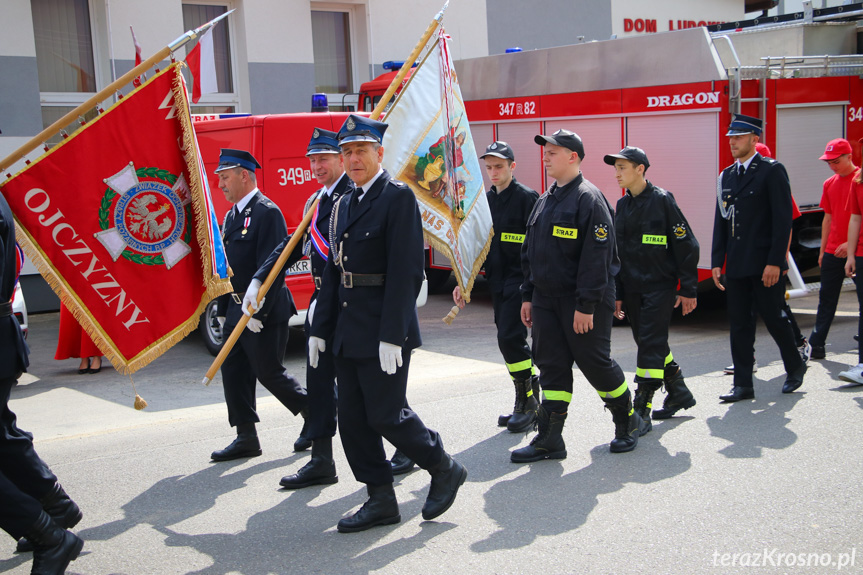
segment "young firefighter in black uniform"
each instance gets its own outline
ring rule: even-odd
[[[566,458],[566,448],[561,434],[572,397],[573,383],[573,361],[597,391],[612,415],[615,426],[615,437],[609,446],[612,453],[634,450],[640,436],[650,430],[633,408],[632,400],[623,371],[610,356],[610,340],[615,301],[614,278],[619,268],[611,209],[603,194],[582,175],[580,168],[584,155],[583,143],[578,135],[566,130],[559,130],[550,136],[537,135],[535,142],[544,147],[543,160],[548,176],[557,182],[538,200],[530,217],[522,250],[522,261],[525,280],[522,286],[522,322],[533,329],[533,357],[540,371],[543,400],[538,413],[539,431],[528,446],[512,452],[511,460],[517,463]]]
[[[83,540],[67,530],[81,521],[83,515],[78,506],[69,498],[46,463],[41,460],[34,448],[31,434],[18,428],[15,415],[8,406],[12,389],[29,364],[29,350],[17,320],[12,311],[12,300],[17,279],[17,260],[15,242],[15,228],[12,212],[5,198],[0,193],[0,527],[16,540],[26,536],[27,540],[19,540],[19,549],[32,549],[34,553],[32,574],[61,574],[72,560],[76,559],[83,547]]]
[[[282,361],[288,337],[288,319],[297,312],[282,275],[274,284],[258,312],[251,318],[223,364],[221,370],[230,426],[237,428],[237,437],[229,446],[210,455],[215,462],[258,456],[262,453],[255,426],[258,421],[255,390],[257,380],[296,416],[307,407],[307,394],[298,381],[286,373]],[[250,284],[255,273],[287,233],[285,221],[279,208],[258,190],[255,170],[261,166],[248,151],[223,149],[216,172],[225,198],[234,205],[224,218],[223,237],[227,258],[233,272],[231,282],[235,292],[219,298],[217,313],[227,333],[231,332],[242,316],[241,303],[245,292],[254,288]]]
[[[393,472],[382,445],[382,437],[431,474],[431,485],[421,514],[427,521],[444,513],[453,503],[468,471],[445,452],[440,435],[424,425],[417,414],[406,405],[406,390],[411,351],[421,344],[416,303],[424,275],[422,223],[416,198],[405,184],[392,179],[380,166],[385,150],[380,146],[387,124],[351,114],[337,134],[347,172],[357,188],[343,196],[333,209],[330,225],[330,257],[324,271],[309,340],[309,364],[313,369],[319,366],[320,351],[332,350],[338,382],[338,424],[347,459],[357,480],[367,485],[369,500],[354,514],[339,521],[337,528],[340,532],[358,532],[375,526],[398,523],[401,519],[393,485]]]
[[[497,141],[488,146],[483,157],[488,175],[493,185],[486,195],[490,209],[495,233],[484,266],[491,293],[499,348],[515,386],[515,402],[512,415],[500,415],[498,425],[515,433],[528,431],[534,426],[539,399],[539,379],[536,375],[527,341],[527,331],[520,318],[521,300],[520,287],[524,279],[521,267],[521,249],[529,216],[539,196],[535,191],[519,183],[512,175],[516,165],[513,150],[506,142]],[[454,302],[462,309],[465,305],[458,285],[453,293]]]
[[[302,431],[294,445],[295,451],[302,451],[312,446],[312,459],[296,473],[282,478],[279,484],[287,489],[296,489],[318,484],[332,484],[338,481],[332,450],[332,439],[336,432],[337,418],[335,370],[331,352],[327,351],[320,354],[317,370],[307,365],[306,377],[308,400],[308,411]],[[345,173],[336,133],[315,127],[307,149],[311,169],[319,184],[325,186],[310,196],[303,213],[307,213],[316,197],[319,201],[302,246],[296,249],[309,257],[315,287],[306,316],[305,333],[309,337],[324,268],[329,255],[329,220],[334,203],[349,190],[353,189],[353,184]],[[248,308],[257,309],[256,300],[259,289],[290,239],[289,235],[270,255],[255,275],[243,302],[244,314],[249,315]],[[283,274],[290,262],[290,257]]]
[[[684,316],[694,310],[697,304],[699,245],[672,194],[646,180],[645,173],[650,164],[644,150],[628,146],[616,154],[605,155],[604,162],[615,167],[617,183],[628,191],[617,203],[614,219],[621,271],[617,275],[615,312],[619,320],[628,315],[638,349],[635,381],[638,385],[633,405],[648,427],[652,427],[651,414],[653,394],[665,383],[667,394],[663,407],[653,412],[655,419],[668,419],[681,409],[687,409],[695,405],[696,401],[684,381],[680,367],[674,360],[668,344],[668,332],[673,308],[681,307]]]

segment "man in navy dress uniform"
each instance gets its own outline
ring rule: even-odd
[[[345,173],[336,133],[315,127],[307,149],[311,171],[323,187],[311,195],[303,212],[308,212],[317,197],[318,202],[300,251],[309,257],[315,290],[310,301],[305,323],[305,334],[309,337],[324,269],[329,257],[329,228],[330,216],[334,203],[349,190],[353,189],[353,184]],[[312,369],[307,364],[306,379],[309,407],[303,430],[294,444],[295,451],[302,451],[312,446],[312,459],[296,473],[282,478],[280,485],[287,489],[296,489],[318,484],[332,484],[338,481],[332,450],[332,439],[336,433],[337,417],[335,370],[331,350],[319,354],[318,369]],[[256,273],[243,302],[243,312],[249,316],[248,305],[257,310],[256,297],[258,290],[291,238],[286,237]]]
[[[782,393],[790,393],[801,387],[807,367],[797,348],[792,328],[782,311],[785,292],[786,253],[792,225],[792,201],[788,176],[784,166],[776,160],[757,154],[755,147],[762,132],[761,119],[738,114],[734,116],[727,134],[735,162],[721,173],[717,186],[717,204],[713,231],[712,272],[714,282],[719,289],[727,291],[731,349],[735,370],[732,390],[719,398],[726,403],[754,398],[753,378],[753,352],[755,337],[755,316],[752,312],[754,306],[780,350],[787,376],[782,389]],[[725,264],[725,286],[719,280]]]
[[[451,506],[468,472],[445,452],[439,433],[427,428],[405,402],[411,351],[421,344],[416,302],[423,281],[424,255],[421,218],[415,196],[404,183],[394,180],[381,167],[384,151],[381,143],[387,124],[351,114],[341,128],[338,137],[347,172],[357,188],[341,198],[331,214],[330,258],[324,271],[309,343],[309,364],[318,369],[321,352],[332,351],[339,387],[338,399],[339,429],[347,459],[357,480],[367,485],[369,500],[354,514],[338,522],[339,532],[354,532],[401,521],[393,486],[393,471],[383,449],[383,437],[431,475],[431,486],[421,513],[426,521],[441,515]]]
[[[32,573],[61,574],[72,560],[77,558],[83,546],[83,541],[67,529],[77,524],[84,515],[59,484],[55,475],[34,450],[31,434],[18,428],[15,415],[8,406],[12,389],[29,364],[29,351],[18,322],[12,311],[12,300],[17,280],[17,261],[13,215],[4,197],[0,193],[0,527],[16,540],[27,537],[27,548],[34,550]]]
[[[237,438],[225,449],[214,451],[210,457],[215,461],[225,461],[246,457],[258,456],[262,453],[255,426],[259,419],[256,409],[256,379],[295,415],[301,413],[307,406],[307,394],[299,382],[285,371],[282,361],[289,333],[289,318],[297,312],[282,275],[276,281],[224,362],[221,369],[230,426],[237,427]],[[226,215],[223,230],[223,237],[227,258],[233,274],[231,282],[235,292],[219,298],[217,312],[226,334],[230,333],[242,317],[241,303],[255,273],[287,234],[285,221],[279,208],[261,193],[257,186],[255,170],[261,166],[249,152],[222,148],[219,165],[216,170],[225,198],[234,205]]]

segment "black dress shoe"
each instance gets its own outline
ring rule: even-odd
[[[787,376],[782,388],[782,393],[787,394],[791,393],[798,389],[802,385],[804,376],[808,368],[807,364],[803,364],[802,366],[792,373]]]
[[[218,462],[227,461],[243,458],[261,456],[262,452],[257,435],[249,436],[241,433],[231,444],[224,449],[215,451],[211,455],[211,459]]]
[[[391,459],[392,471],[393,475],[399,475],[407,473],[412,470],[415,464],[412,460],[399,450],[396,450]]]
[[[812,345],[811,350],[810,359],[817,359],[815,360],[825,359],[826,355],[826,351],[825,346],[821,345]]]
[[[731,403],[743,400],[755,398],[754,389],[751,387],[742,387],[734,386],[728,394],[722,395],[718,398],[724,402]]]
[[[424,520],[431,520],[439,516],[449,509],[453,503],[460,487],[464,482],[467,476],[467,470],[460,464],[452,459],[448,454],[444,454],[444,459],[440,464],[429,470],[431,474],[431,483],[428,495],[422,509],[422,515]]]
[[[89,373],[90,369],[90,365],[91,361],[90,358],[87,358],[87,367],[78,369],[78,374],[85,374]]]
[[[337,530],[342,533],[347,533],[363,531],[375,526],[395,524],[401,521],[398,505],[392,483],[379,486],[367,486],[369,498],[356,513],[339,521],[337,525]]]

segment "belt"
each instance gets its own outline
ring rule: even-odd
[[[321,287],[322,278],[319,276],[313,276],[314,283],[316,291],[317,289],[318,291]]]
[[[383,286],[385,281],[386,274],[358,274],[344,271],[341,275],[342,286],[346,288]]]
[[[245,292],[241,292],[237,293],[235,292],[230,294],[231,297],[236,304],[241,305]]]
[[[0,303],[0,318],[7,317],[13,315],[12,301],[4,303]]]

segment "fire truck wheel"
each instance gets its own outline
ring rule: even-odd
[[[201,316],[198,328],[207,349],[213,356],[217,356],[221,349],[224,341],[223,336],[222,329],[216,317],[216,299],[210,302]]]

